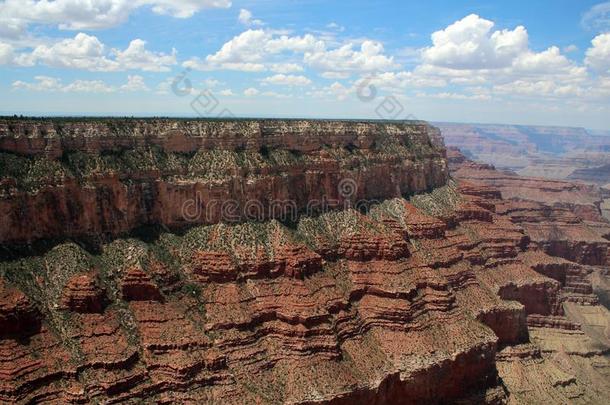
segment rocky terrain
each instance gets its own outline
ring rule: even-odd
[[[5,214],[0,221],[0,242],[14,245],[27,244],[40,239],[73,237],[86,238],[123,235],[139,227],[151,225],[179,228],[195,223],[217,223],[223,217],[239,221],[250,218],[263,219],[294,217],[300,212],[316,210],[311,201],[339,205],[343,204],[338,185],[343,178],[353,179],[354,200],[394,197],[427,190],[444,184],[447,176],[442,150],[433,145],[440,142],[440,134],[422,122],[407,125],[355,122],[253,120],[227,121],[134,120],[80,121],[45,120],[34,121],[6,119],[0,122],[0,210]],[[385,182],[375,181],[385,176]]]
[[[6,120],[0,123],[0,157],[3,259],[0,265],[0,403],[112,403],[123,402],[347,404],[358,403],[607,403],[610,398],[609,249],[610,224],[602,216],[599,189],[567,182],[524,178],[470,161],[456,149],[445,150],[437,130],[422,122],[393,123],[340,121]],[[297,216],[269,209],[275,200],[293,201]],[[231,202],[231,211],[210,209],[210,201]],[[256,215],[246,208],[258,201]]]
[[[601,186],[610,183],[610,136],[606,133],[590,131],[580,128],[533,126],[442,123],[438,125],[448,146],[456,147],[473,160],[494,164],[499,169],[508,169],[525,176],[573,180],[581,181]]]

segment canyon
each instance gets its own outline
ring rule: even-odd
[[[445,148],[440,130],[424,122],[280,120],[65,119],[0,118],[0,362],[0,403],[284,403],[288,404],[417,403],[607,403],[610,398],[610,273],[610,224],[603,214],[604,191],[592,184],[520,176],[468,158],[457,148]]]
[[[464,154],[474,160],[492,164],[500,170],[509,170],[524,176],[548,178],[562,180],[574,180],[603,186],[610,183],[610,133],[593,131],[582,128],[543,126],[438,123],[437,125],[441,130],[447,146],[459,148]]]

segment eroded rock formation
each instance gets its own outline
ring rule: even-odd
[[[607,255],[593,256],[577,243],[567,251],[553,249],[544,226],[555,223],[569,245],[569,232],[582,232],[584,244],[601,249],[602,241],[588,236],[604,234],[608,223],[596,215],[594,197],[568,198],[567,193],[580,190],[566,185],[544,185],[544,201],[508,194],[519,178],[506,179],[492,167],[476,165],[453,150],[449,160],[457,180],[448,180],[444,152],[436,132],[419,123],[388,124],[293,122],[239,122],[228,125],[163,121],[146,126],[138,121],[129,127],[135,139],[116,138],[116,145],[146,149],[149,144],[157,145],[168,160],[195,151],[178,175],[158,170],[138,179],[135,171],[111,173],[126,199],[106,198],[74,212],[73,221],[88,218],[88,225],[71,229],[49,219],[57,199],[43,199],[49,226],[38,231],[3,231],[6,245],[36,239],[95,234],[101,217],[115,236],[142,222],[168,225],[173,212],[125,209],[122,217],[104,215],[130,199],[142,201],[142,185],[150,181],[206,189],[220,172],[221,197],[240,196],[252,184],[252,197],[314,198],[346,196],[337,176],[348,174],[356,190],[349,197],[378,199],[377,203],[362,210],[352,201],[291,220],[261,218],[257,221],[195,223],[178,233],[168,229],[145,241],[135,236],[106,237],[96,251],[88,251],[75,242],[61,242],[40,256],[6,259],[0,267],[0,402],[149,402],[341,404],[364,403],[585,403],[608,402],[608,310],[599,304],[593,291],[605,288]],[[61,158],[68,149],[84,148],[93,160],[114,154],[112,137],[88,122],[75,122],[67,129],[13,122],[1,144],[11,159],[24,159],[32,168],[41,159],[71,169]],[[295,132],[317,136],[324,145],[301,147],[299,163],[264,159],[285,154]],[[21,192],[40,198],[41,189],[19,190],[25,178],[8,171],[2,184],[13,184],[3,197],[7,207],[17,207]],[[83,193],[99,193],[110,176],[103,169],[96,178],[76,174],[71,182]],[[208,164],[218,150],[235,158],[253,157],[257,164],[228,166]],[[273,144],[250,143],[242,127],[272,135]],[[189,165],[205,150],[206,169],[191,179]],[[154,192],[144,200],[172,211],[165,194]],[[44,186],[54,193],[65,193],[65,177]],[[377,149],[388,140],[400,152]],[[242,141],[255,155],[233,149]],[[534,187],[530,180],[522,180],[526,190]],[[263,188],[269,183],[282,184],[273,189]]]

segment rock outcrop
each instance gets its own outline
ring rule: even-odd
[[[268,219],[296,219],[300,214],[326,210],[326,206],[343,207],[346,201],[381,199],[420,192],[445,184],[448,175],[442,143],[440,147],[430,126],[422,122],[382,123],[342,121],[296,121],[268,120],[211,121],[152,120],[71,121],[41,120],[36,121],[0,120],[0,209],[4,214],[0,220],[0,243],[18,245],[42,239],[117,237],[139,227],[152,225],[181,228],[196,224]]]
[[[206,160],[206,170],[191,178],[189,171],[171,175],[163,170],[149,171],[145,182],[120,165],[114,177],[126,200],[107,199],[74,213],[73,220],[91,219],[87,226],[65,227],[51,220],[39,233],[6,231],[3,240],[15,256],[0,263],[0,402],[37,403],[127,402],[348,404],[355,403],[549,403],[606,403],[610,395],[607,383],[609,341],[604,328],[610,316],[593,293],[606,285],[598,267],[584,250],[559,255],[547,246],[541,228],[554,220],[579,232],[604,232],[605,221],[592,214],[587,196],[554,205],[504,194],[518,179],[505,180],[491,167],[480,167],[452,151],[450,162],[457,180],[448,179],[443,148],[437,132],[420,123],[382,124],[285,121],[190,122],[153,121],[149,127],[138,121],[109,133],[85,121],[59,127],[16,121],[4,131],[6,154],[34,166],[44,160],[74,170],[62,157],[81,147],[95,160],[116,153],[111,138],[116,133],[116,145],[138,149],[154,145],[162,150],[163,159],[185,158],[191,165],[200,151],[224,151],[246,160],[231,168]],[[248,187],[257,198],[296,198],[298,202],[341,196],[338,204],[303,212],[292,220],[271,216],[248,221],[209,221],[178,230],[164,228],[152,235],[119,235],[137,224],[173,225],[161,219],[175,215],[162,209],[154,221],[148,215],[158,208],[132,211],[119,201],[142,200],[141,185],[149,181],[206,189],[218,184],[218,198],[244,197]],[[113,225],[94,251],[72,242],[59,242],[38,256],[25,257],[17,242],[98,234],[99,229],[90,225],[101,218]],[[108,178],[99,181],[80,175],[71,180],[82,193],[99,193]],[[4,202],[17,207],[16,192],[40,196],[40,190],[18,191],[24,178],[16,176]],[[165,194],[154,192],[144,199],[150,207],[171,208]],[[285,164],[277,159],[294,147],[302,162]],[[108,203],[124,207],[123,217],[103,215]],[[291,143],[294,133],[313,136],[306,146]],[[49,198],[40,206],[53,213],[58,199]],[[56,192],[66,185],[57,177],[49,188]],[[255,135],[263,133],[268,138],[263,145]],[[539,212],[549,212],[542,220],[534,220]],[[340,183],[346,172],[352,181]],[[391,151],[381,146],[390,140]]]

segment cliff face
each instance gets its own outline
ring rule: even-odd
[[[113,120],[106,122],[0,121],[0,210],[4,213],[0,223],[0,243],[20,244],[42,239],[103,235],[116,236],[143,225],[162,225],[172,228],[195,224],[270,219],[296,219],[297,214],[318,212],[326,205],[334,208],[343,206],[346,200],[381,199],[420,192],[445,184],[448,174],[438,131],[422,123],[391,124],[337,121],[223,121]]]
[[[473,160],[491,164],[500,169],[509,169],[523,176],[576,181],[590,183],[602,186],[610,182],[610,137],[592,132],[583,128],[530,126],[469,124],[439,124],[448,147],[456,147]]]
[[[240,184],[226,192],[241,196],[252,185],[255,198],[279,198],[266,188],[268,183],[283,184],[284,198],[339,198],[332,210],[304,211],[291,223],[267,218],[243,222],[221,218],[175,233],[167,229],[151,240],[123,237],[105,241],[97,252],[86,251],[78,242],[59,243],[43,255],[0,262],[0,402],[145,402],[342,404],[361,403],[536,403],[563,402],[605,403],[610,396],[607,385],[609,342],[601,325],[610,318],[592,294],[605,276],[594,267],[551,256],[531,237],[529,228],[506,208],[516,200],[503,198],[503,189],[486,183],[483,177],[462,179],[460,169],[470,173],[476,166],[462,157],[451,156],[458,182],[447,178],[445,154],[437,132],[419,124],[371,124],[376,129],[356,142],[334,144],[296,153],[279,147],[255,146],[253,150],[197,150],[193,155],[138,145],[152,155],[157,166],[146,176],[174,185],[186,183],[195,188]],[[83,167],[70,162],[70,151],[62,150],[61,157],[7,154],[32,168],[42,159],[69,172],[76,191],[97,193],[107,183],[107,167],[116,167],[115,184],[130,191],[144,171],[127,170],[115,153],[90,151]],[[12,187],[7,202],[20,193],[40,196],[35,176],[12,169]],[[35,236],[70,235],[71,228],[53,226]],[[371,207],[357,207],[352,198],[379,198]],[[56,191],[65,188],[64,177],[58,176],[46,187]],[[104,213],[96,204],[81,217],[103,217]],[[41,200],[39,208],[54,212],[55,199]],[[299,155],[298,169],[279,158]],[[153,206],[165,196],[160,192],[146,197]],[[27,240],[6,232],[8,242]],[[337,122],[346,128],[370,125]],[[169,176],[167,166],[182,168]],[[592,286],[591,274],[602,280]],[[92,172],[105,180],[96,184]],[[134,162],[146,162],[144,152]],[[163,163],[184,158],[174,166]],[[81,227],[93,235],[97,228]],[[402,183],[419,175],[422,180]],[[490,166],[488,176],[499,175]]]

